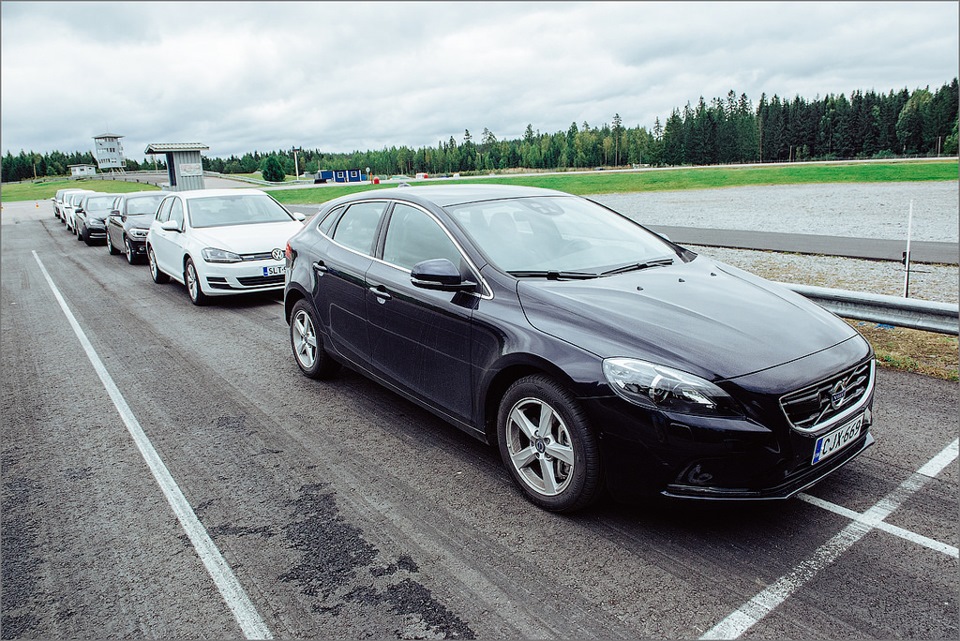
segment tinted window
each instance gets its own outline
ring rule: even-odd
[[[386,202],[372,202],[370,203],[360,203],[350,206],[337,223],[332,238],[340,244],[365,254],[370,254],[378,225],[386,206]]]
[[[174,198],[170,211],[169,219],[178,223],[181,229],[183,229],[184,215],[182,202],[178,198]]]
[[[397,204],[390,218],[384,245],[383,260],[409,270],[417,263],[429,259],[446,258],[456,266],[460,267],[460,254],[455,245],[433,218],[423,211],[407,205]]]
[[[339,214],[344,208],[340,207],[334,209],[325,216],[320,223],[318,229],[323,233],[330,236],[330,230],[336,221]]]
[[[130,215],[155,214],[159,204],[164,197],[161,193],[155,196],[132,198],[126,199],[126,213]]]
[[[169,197],[165,200],[164,200],[159,209],[156,216],[156,220],[161,223],[169,220],[172,203],[176,198]]]

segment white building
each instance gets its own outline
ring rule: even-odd
[[[92,176],[96,176],[96,169],[94,165],[84,164],[80,164],[76,165],[69,165],[71,172],[71,178],[78,178]]]

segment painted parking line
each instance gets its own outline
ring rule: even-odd
[[[919,470],[903,481],[900,485],[852,522],[839,533],[815,551],[811,556],[705,633],[699,638],[704,639],[736,639],[756,624],[850,548],[929,482],[957,458],[959,439],[952,442]]]
[[[144,431],[56,286],[37,253],[33,250],[33,254],[51,290],[115,406],[141,454],[201,560],[247,639],[273,639],[271,633],[226,561],[198,518]]]

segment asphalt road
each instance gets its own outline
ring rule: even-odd
[[[292,360],[278,296],[255,296],[194,308],[179,284],[153,285],[147,269],[72,239],[52,214],[38,219],[3,215],[0,314],[2,366],[2,638],[238,637],[317,638],[659,638],[736,637],[774,639],[900,638],[953,639],[958,638],[958,385],[882,369],[878,375],[876,446],[799,499],[769,505],[605,504],[573,517],[554,516],[531,507],[513,488],[495,450],[469,438],[397,396],[351,372],[325,384],[303,378]]]

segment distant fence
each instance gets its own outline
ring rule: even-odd
[[[943,334],[956,335],[960,332],[960,306],[953,304],[828,288],[787,283],[778,283],[800,294],[841,317],[880,323]]]

